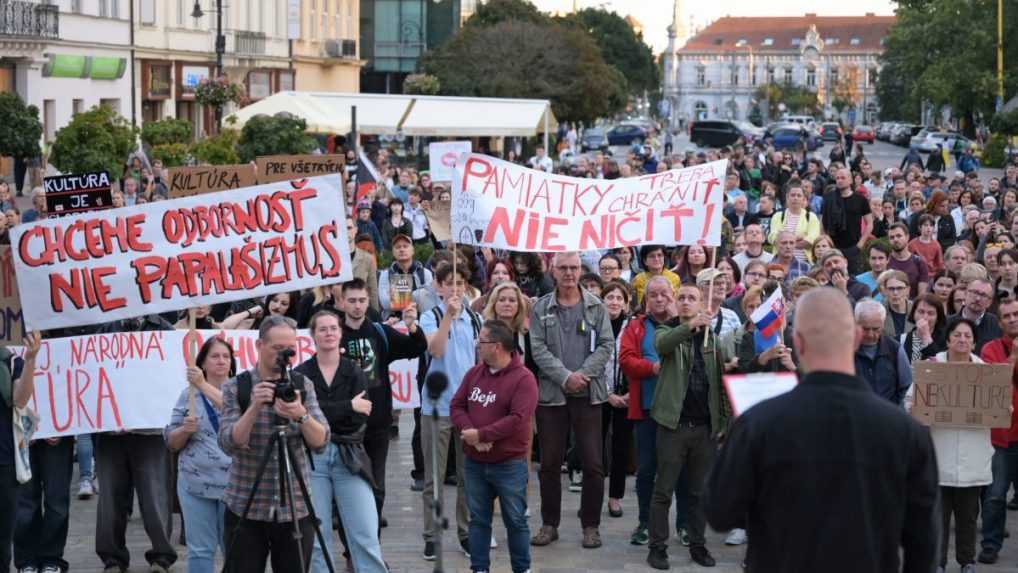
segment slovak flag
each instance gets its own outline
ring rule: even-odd
[[[782,331],[784,327],[785,303],[782,292],[779,286],[754,312],[750,318],[755,325],[754,342],[756,352],[760,353],[780,343]]]

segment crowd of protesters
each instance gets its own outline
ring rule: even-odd
[[[523,164],[582,177],[614,179],[728,159],[721,247],[651,245],[578,253],[526,253],[439,244],[425,215],[430,203],[449,200],[449,187],[381,152],[372,156],[381,178],[375,192],[357,199],[354,185],[348,187],[352,282],[193,310],[197,328],[259,330],[259,364],[242,389],[231,346],[219,337],[204,342],[194,367],[178,374],[189,382],[165,428],[42,440],[31,444],[32,482],[13,488],[10,448],[0,446],[0,571],[12,560],[18,571],[54,573],[68,569],[65,555],[73,465],[78,463],[80,499],[99,497],[94,548],[108,573],[124,573],[131,563],[124,532],[136,501],[152,548],[143,555],[152,572],[167,572],[176,560],[171,513],[181,512],[190,572],[212,571],[216,552],[244,572],[271,557],[274,571],[298,570],[287,522],[300,521],[311,571],[324,572],[326,556],[356,572],[384,572],[385,489],[408,486],[421,494],[421,558],[436,559],[433,475],[456,488],[456,503],[448,505],[458,545],[477,573],[491,568],[493,503],[500,503],[513,573],[528,571],[543,547],[559,541],[564,488],[581,496],[578,517],[583,549],[599,548],[601,518],[626,519],[621,503],[632,475],[637,501],[629,543],[648,546],[648,564],[667,570],[672,536],[701,567],[716,564],[704,537],[711,510],[705,483],[733,415],[721,379],[729,373],[803,372],[791,338],[798,301],[814,288],[838,290],[850,303],[863,336],[853,356],[857,375],[878,397],[902,409],[911,407],[912,364],[921,361],[1016,363],[1018,346],[1018,165],[1007,165],[1002,178],[982,179],[977,169],[948,175],[924,168],[921,158],[882,172],[873,169],[861,146],[822,158],[755,145],[658,155],[643,150],[618,159],[599,153],[556,164],[541,147]],[[995,562],[1004,542],[1008,491],[1018,478],[1018,418],[1009,429],[934,429],[942,513],[939,566],[945,569],[952,516],[956,562],[964,568]],[[310,465],[298,464],[311,490],[292,516],[263,492],[246,508],[258,455],[246,444],[271,430],[271,412],[290,419],[310,451]],[[450,384],[436,401],[422,400],[411,437],[400,437],[388,379],[391,361],[419,358],[419,386],[433,372],[445,373]],[[263,369],[299,327],[309,329],[317,354],[297,368],[305,395],[298,403],[269,409]],[[134,157],[113,197],[118,206],[165,199],[165,171]],[[786,302],[786,335],[762,350],[751,315],[778,290]],[[24,360],[1,355],[0,388],[6,408],[28,400],[20,372],[35,358],[30,349]],[[133,318],[97,327],[100,332],[189,328],[188,312]],[[3,228],[45,217],[42,193],[33,193],[33,209],[19,213],[5,184],[0,183]],[[386,470],[390,441],[411,439],[415,470],[407,477]],[[737,521],[725,532],[724,544],[746,544],[746,523]],[[323,548],[310,531],[310,505],[320,520],[326,541]],[[11,415],[0,415],[0,445],[8,440]],[[528,481],[537,478],[536,496],[527,497]],[[47,336],[68,336],[88,332],[76,329]]]

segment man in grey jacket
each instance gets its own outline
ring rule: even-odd
[[[539,368],[539,395],[536,415],[540,450],[540,479],[542,528],[531,540],[531,545],[544,546],[557,540],[561,513],[561,465],[564,459],[568,436],[571,429],[580,456],[583,475],[580,516],[583,533],[583,548],[594,548],[602,546],[598,530],[604,491],[601,432],[602,404],[608,400],[604,369],[615,345],[608,312],[600,299],[580,288],[581,260],[577,253],[558,253],[551,264],[557,290],[544,296],[535,305],[529,318],[533,360]]]

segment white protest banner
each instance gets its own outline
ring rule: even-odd
[[[451,223],[454,239],[459,243],[517,251],[583,251],[649,244],[719,246],[721,241],[723,189],[727,160],[625,179],[603,180],[568,177],[534,170],[480,154],[471,154],[456,163],[457,175],[453,182]]]
[[[25,322],[32,331],[106,322],[144,315],[300,290],[351,279],[341,180],[335,177],[318,177],[297,181],[287,181],[145,204],[22,225],[11,230],[11,242]]]
[[[97,432],[162,428],[169,422],[172,409],[186,385],[187,347],[184,330],[112,333],[44,340],[36,360],[35,393],[29,405],[40,416],[40,427],[35,439]],[[234,348],[238,372],[254,368],[258,357],[256,346],[258,332],[254,330],[200,330],[199,345],[210,337],[221,336]],[[416,381],[416,360],[393,362],[390,372],[394,409],[413,408],[419,405]],[[298,332],[295,366],[307,360],[315,353],[314,343],[305,329]],[[11,346],[12,351],[23,357],[24,348]]]
[[[457,160],[461,155],[470,154],[472,150],[470,141],[444,141],[429,143],[429,172],[432,181],[443,182],[452,181],[455,176],[455,165]]]

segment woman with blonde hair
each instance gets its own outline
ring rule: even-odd
[[[826,252],[834,247],[834,241],[828,234],[820,234],[814,242],[811,248],[812,258],[813,261],[819,261]]]

